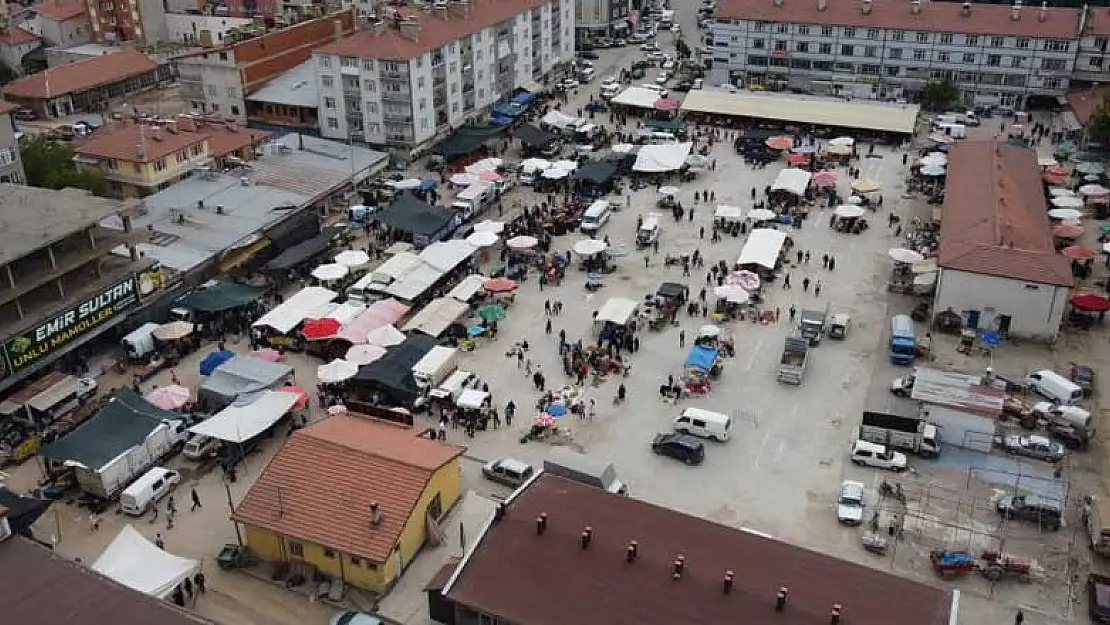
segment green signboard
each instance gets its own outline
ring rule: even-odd
[[[134,276],[129,276],[124,280],[106,288],[69,309],[16,337],[9,340],[4,346],[13,374],[26,369],[49,355],[102,326],[121,313],[136,305],[138,301],[138,292]]]

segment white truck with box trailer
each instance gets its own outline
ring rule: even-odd
[[[940,454],[938,426],[916,417],[906,417],[880,412],[864,411],[859,431],[859,439],[916,454],[922,457],[934,457]]]
[[[100,467],[88,467],[75,463],[66,463],[74,466],[76,481],[81,490],[106,500],[114,498],[134,480],[182,447],[189,437],[188,424],[182,419],[163,421],[149,433],[143,442],[125,451]]]

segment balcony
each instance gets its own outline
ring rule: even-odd
[[[410,114],[388,112],[383,114],[383,121],[387,126],[391,124],[397,124],[401,125],[412,124],[413,120],[413,116]]]
[[[411,105],[412,98],[411,93],[407,91],[398,91],[385,90],[381,91],[381,99],[387,102],[403,102]]]
[[[410,77],[408,70],[383,70],[380,71],[380,77],[385,80],[402,80],[407,82]]]

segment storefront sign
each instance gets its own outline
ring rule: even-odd
[[[138,300],[138,292],[135,276],[130,276],[124,280],[103,290],[72,308],[7,342],[4,347],[13,373],[27,368],[51,353],[69,344],[106,323],[122,312],[134,306]]]

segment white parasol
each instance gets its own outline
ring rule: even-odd
[[[847,199],[846,203],[852,205],[861,205],[863,201],[862,197],[856,195],[852,195]]]
[[[422,180],[415,178],[409,178],[398,181],[394,181],[387,184],[398,190],[405,190],[418,189],[422,184]]]
[[[529,249],[538,245],[539,241],[534,237],[526,235],[522,235],[520,236],[514,237],[506,241],[506,246],[512,249],[519,250]]]
[[[726,277],[725,283],[732,285],[739,285],[748,292],[752,292],[758,290],[761,284],[761,278],[754,272],[746,270],[742,270],[733,272]]]
[[[755,222],[772,220],[776,218],[777,214],[769,209],[761,208],[759,209],[754,209],[748,212],[748,217]]]
[[[495,234],[499,234],[503,232],[505,225],[503,222],[486,219],[474,225],[473,229],[475,233],[482,232],[489,232]]]
[[[552,167],[555,168],[569,171],[573,171],[578,168],[578,164],[576,161],[568,160],[559,160],[552,163]]]
[[[370,364],[383,357],[387,352],[387,348],[377,345],[362,344],[352,346],[346,353],[345,360],[350,363],[361,366]]]
[[[721,328],[715,325],[705,325],[699,328],[697,336],[707,338],[715,338],[721,335]]]
[[[570,171],[559,168],[554,167],[544,170],[542,178],[554,180],[566,178],[570,173]]]
[[[1082,174],[1099,174],[1104,173],[1105,167],[1097,162],[1080,162],[1075,168],[1076,171]]]
[[[572,249],[576,253],[583,256],[592,256],[606,250],[608,246],[604,241],[596,239],[582,239],[575,243]]]
[[[721,299],[725,299],[727,302],[735,304],[743,304],[747,302],[750,297],[747,291],[737,285],[730,285],[726,284],[715,288],[714,291],[715,296]]]
[[[843,136],[834,138],[828,141],[828,145],[833,146],[852,146],[855,142],[854,138]]]
[[[359,367],[354,363],[341,359],[335,359],[326,364],[318,366],[317,373],[318,380],[323,383],[337,383],[345,381],[355,376],[358,372]]]
[[[836,207],[834,214],[839,217],[848,218],[857,218],[862,216],[867,212],[864,208],[857,205],[847,204]]]
[[[186,337],[192,334],[195,328],[194,324],[186,321],[175,321],[160,326],[151,333],[155,339],[166,341],[178,340]]]
[[[528,158],[521,162],[520,166],[523,172],[527,172],[540,171],[545,170],[551,167],[551,162],[545,159],[539,158]]]
[[[946,167],[940,164],[933,163],[924,165],[920,169],[920,175],[928,177],[938,177],[946,175]]]
[[[1051,157],[1042,157],[1044,156],[1038,158],[1038,166],[1044,168],[1055,166],[1059,164],[1055,158]]]
[[[319,265],[310,273],[313,277],[324,282],[337,280],[341,279],[347,275],[349,271],[348,267],[340,264],[332,263]]]
[[[940,152],[931,152],[917,161],[918,165],[946,165],[948,161],[948,157],[944,154]]]
[[[498,235],[492,232],[486,231],[475,231],[466,238],[467,242],[477,247],[488,247],[494,245],[498,240]]]
[[[1098,197],[1110,195],[1110,189],[1097,184],[1090,184],[1079,187],[1078,192],[1081,195],[1088,197]]]
[[[1083,212],[1073,208],[1057,208],[1048,211],[1048,216],[1053,219],[1064,220],[1079,219],[1083,217]]]
[[[366,337],[366,343],[383,347],[391,347],[403,343],[407,336],[392,325],[387,325],[375,329],[369,332]]]
[[[1061,196],[1055,197],[1050,201],[1052,205],[1057,208],[1080,208],[1084,206],[1084,202],[1083,199],[1075,196]]]
[[[909,264],[916,263],[924,260],[924,256],[918,252],[913,250],[901,248],[891,248],[888,252],[888,254],[894,261]]]
[[[367,264],[370,260],[369,254],[361,250],[347,250],[338,254],[334,259],[337,264],[349,267],[358,267]]]
[[[679,187],[671,186],[663,186],[658,189],[658,193],[663,196],[673,196],[677,195],[680,191]]]
[[[1076,196],[1076,193],[1070,189],[1062,187],[1051,187],[1049,190],[1049,194],[1054,197],[1067,197]]]

